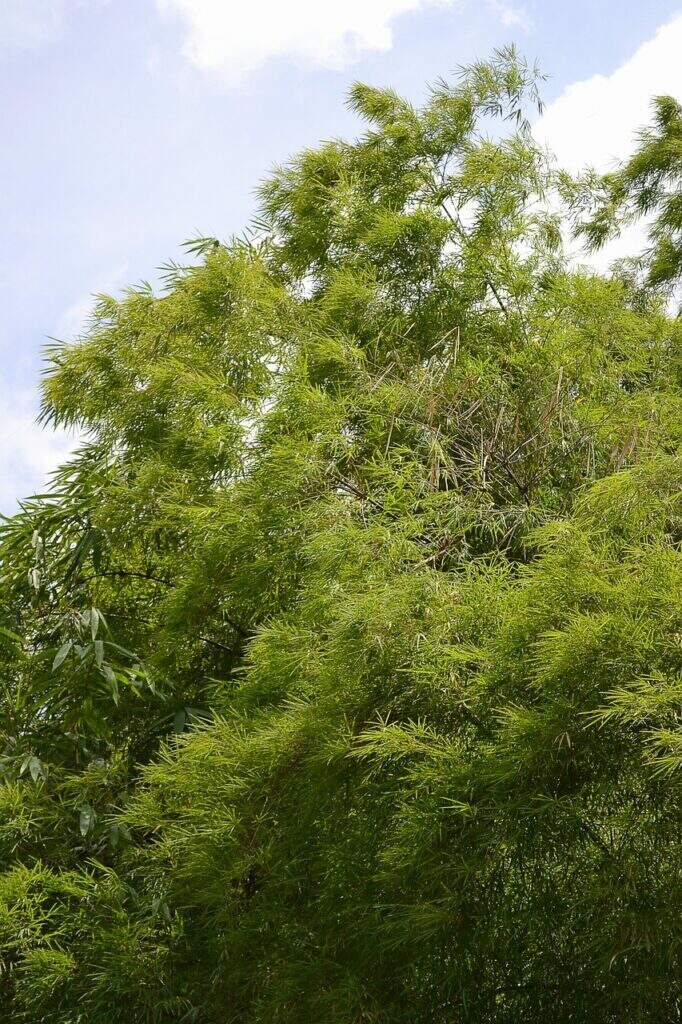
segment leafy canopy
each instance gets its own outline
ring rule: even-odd
[[[682,321],[670,317],[656,253],[645,286],[621,274],[600,276],[566,262],[556,201],[567,180],[534,142],[527,125],[538,103],[537,72],[508,49],[436,86],[420,110],[390,91],[355,85],[349,101],[368,126],[362,137],[304,152],[261,186],[261,217],[244,240],[195,242],[191,266],[169,265],[162,295],[144,286],[98,302],[86,337],[48,350],[43,418],[79,428],[85,440],[45,494],[31,498],[2,527],[0,539],[0,1021],[53,1024],[282,1022],[344,1024],[678,1021],[680,1012],[680,805],[682,662],[681,551]],[[618,178],[638,209],[679,206],[677,164],[664,162],[644,206],[648,161],[639,153]],[[657,121],[652,146],[673,121]]]

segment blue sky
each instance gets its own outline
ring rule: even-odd
[[[417,101],[427,82],[512,40],[551,75],[545,89],[548,111],[535,130],[574,169],[588,162],[603,166],[629,149],[633,129],[645,119],[648,98],[659,91],[682,95],[682,3],[661,0],[278,0],[0,0],[0,231],[0,301],[0,511],[11,512],[18,498],[43,486],[45,475],[68,448],[68,439],[38,431],[35,426],[42,347],[49,336],[76,337],[84,322],[92,292],[117,290],[141,279],[156,281],[156,267],[179,253],[180,242],[200,232],[224,237],[241,230],[253,212],[253,188],[275,163],[325,137],[354,133],[357,125],[342,101],[354,79],[391,85]]]

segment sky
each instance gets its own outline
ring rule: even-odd
[[[49,472],[65,456],[74,440],[37,427],[42,349],[50,338],[73,339],[83,331],[94,292],[114,293],[141,280],[159,282],[158,268],[170,258],[181,258],[181,242],[202,233],[224,238],[242,231],[255,211],[254,188],[275,164],[325,138],[356,135],[359,125],[343,101],[353,80],[392,86],[417,103],[430,82],[510,41],[550,75],[543,92],[548,107],[533,129],[571,171],[590,164],[605,170],[631,150],[634,130],[647,120],[649,97],[665,92],[682,98],[682,0],[305,0],[0,0],[0,309],[0,512],[11,514],[20,498],[43,488]]]

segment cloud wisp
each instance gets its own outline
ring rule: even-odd
[[[338,69],[346,66],[366,51],[386,51],[392,47],[392,23],[398,16],[424,9],[453,6],[458,0],[347,0],[343,3],[326,3],[319,0],[252,0],[248,4],[229,0],[155,0],[161,13],[178,17],[186,29],[185,56],[198,68],[218,74],[228,84],[234,85],[273,58],[284,57],[305,65]]]

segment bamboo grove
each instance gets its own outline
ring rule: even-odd
[[[45,424],[74,427],[81,441],[44,494],[28,498],[0,529],[0,1021],[15,1024],[414,1024],[677,1023],[681,1016],[682,522],[682,321],[674,309],[682,264],[682,114],[674,98],[660,97],[630,161],[606,177],[569,178],[534,141],[530,125],[540,104],[537,73],[510,49],[435,85],[419,110],[389,90],[355,86],[348,101],[366,125],[356,142],[332,141],[295,158],[260,187],[260,215],[243,238],[192,242],[187,266],[169,265],[160,294],[145,285],[97,301],[86,336],[48,349],[43,387]],[[627,219],[648,216],[649,247],[599,275],[575,247],[602,244]]]

